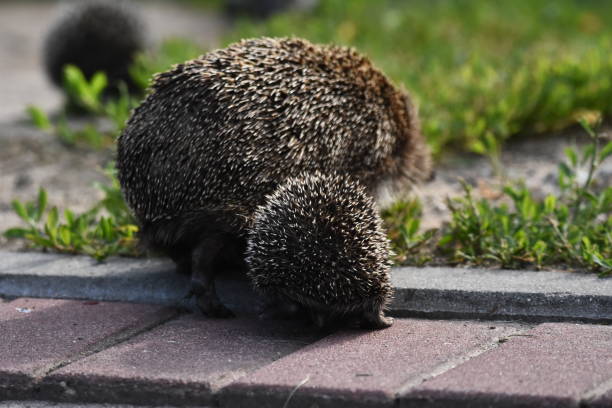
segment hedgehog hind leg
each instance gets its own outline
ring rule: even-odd
[[[192,274],[190,291],[188,297],[195,296],[198,308],[207,316],[221,318],[233,317],[234,313],[222,304],[216,292],[215,281],[216,270],[213,265],[214,260],[224,245],[224,240],[222,235],[212,235],[201,240],[195,247],[192,252]]]
[[[294,302],[289,299],[270,295],[272,296],[268,296],[265,303],[259,312],[259,318],[262,320],[286,320],[296,318],[306,318],[307,316],[304,309],[300,307],[298,303]]]
[[[192,258],[190,253],[170,253],[169,255],[171,259],[172,259],[176,266],[176,272],[182,275],[190,276],[192,273]]]

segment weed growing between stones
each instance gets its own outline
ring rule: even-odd
[[[119,86],[119,94],[117,98],[109,99],[103,99],[102,94],[108,83],[106,76],[102,71],[97,73],[88,81],[79,69],[72,65],[67,65],[64,72],[65,82],[65,90],[71,102],[71,109],[77,109],[91,116],[106,118],[112,125],[103,127],[93,119],[84,124],[72,125],[68,122],[66,113],[62,112],[55,120],[50,119],[48,115],[36,106],[28,106],[27,111],[33,124],[42,130],[54,133],[60,141],[68,146],[83,145],[99,149],[112,146],[117,136],[121,131],[125,122],[128,118],[130,112],[137,104],[137,100],[129,94],[125,86]]]
[[[47,208],[47,193],[44,188],[40,188],[37,200],[32,202],[21,202],[15,199],[12,203],[13,208],[25,225],[7,230],[4,234],[7,238],[19,238],[27,240],[33,247],[52,250],[63,253],[78,254],[87,254],[100,261],[111,255],[120,255],[137,256],[141,254],[137,245],[136,235],[138,228],[123,200],[113,167],[109,166],[106,171],[111,183],[97,186],[105,195],[97,204],[87,211],[78,214],[66,208],[61,215],[57,207]]]
[[[549,266],[565,268],[590,270],[605,275],[612,274],[612,186],[597,186],[594,177],[601,164],[612,155],[612,141],[600,147],[600,139],[586,121],[580,121],[593,142],[580,152],[570,148],[565,150],[567,161],[559,164],[558,177],[559,195],[550,194],[540,200],[521,183],[506,184],[501,190],[501,198],[495,203],[484,198],[476,199],[469,184],[463,182],[464,195],[447,201],[453,219],[439,230],[419,231],[420,206],[414,201],[397,203],[384,214],[396,257],[396,262],[407,265],[438,264],[464,264],[510,268],[532,268],[541,269]]]
[[[398,201],[388,208],[383,211],[382,215],[388,236],[391,242],[393,250],[393,259],[395,264],[422,266],[434,261],[433,251],[439,231],[435,229],[430,229],[425,231],[421,231],[421,227],[422,205],[418,199],[413,199],[408,201]]]

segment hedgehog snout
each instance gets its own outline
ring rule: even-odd
[[[338,314],[337,312],[309,308],[308,313],[312,322],[318,329],[322,330],[332,328],[336,328],[349,326],[363,329],[378,330],[387,328],[393,325],[394,319],[385,315],[383,310],[372,310],[352,312],[347,315]]]

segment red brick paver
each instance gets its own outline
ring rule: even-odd
[[[380,407],[397,406],[422,407],[565,407],[606,408],[612,406],[612,326],[565,323],[546,323],[531,329],[517,324],[411,319],[397,319],[393,327],[380,331],[345,330],[325,337],[299,322],[277,321],[266,322],[253,319],[210,319],[197,315],[175,316],[175,310],[150,305],[38,299],[19,299],[0,303],[0,398],[59,400],[81,402],[106,402],[160,405],[199,405],[229,407],[283,407],[288,400],[287,407]]]
[[[448,363],[494,342],[495,338],[513,331],[512,327],[471,322],[453,321],[433,321],[414,319],[397,319],[391,328],[380,331],[347,331],[330,336],[263,368],[231,385],[221,395],[222,406],[235,407],[257,406],[261,408],[268,407],[281,407],[293,390],[290,407],[340,407],[377,406],[392,404],[396,393],[406,384],[428,374],[442,364]]]
[[[583,395],[612,377],[612,327],[561,323],[543,324],[520,336],[513,336],[498,348],[483,354],[425,383],[408,393],[403,400],[406,406],[420,406],[415,404],[419,402],[426,406],[444,406],[452,401],[456,407],[504,406],[575,407]]]
[[[173,310],[164,307],[136,304],[90,302],[86,301],[35,299],[24,298],[0,304],[0,397],[9,397],[16,393],[21,397],[28,393],[35,379],[54,367],[68,362],[99,348],[113,340],[125,332],[133,332],[167,319],[174,314]]]
[[[63,368],[47,378],[47,385],[65,383],[68,395],[57,395],[57,398],[66,399],[120,402],[126,403],[179,404],[203,405],[213,403],[212,393],[249,372],[296,350],[316,340],[312,329],[289,322],[265,322],[252,319],[211,319],[198,316],[183,316],[129,341],[106,350]]]

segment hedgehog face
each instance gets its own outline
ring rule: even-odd
[[[320,302],[316,302],[312,299],[303,299],[298,296],[289,300],[289,297],[285,297],[286,301],[291,302],[297,302],[297,310],[303,311],[314,324],[320,329],[346,326],[367,329],[383,329],[391,326],[394,319],[385,316],[384,311],[386,307],[386,301],[382,299],[367,300],[355,310],[355,305],[350,304],[342,305],[335,305],[333,308]]]
[[[356,308],[355,304],[337,305],[329,305],[325,303],[325,299],[319,299],[307,298],[298,293],[270,288],[265,289],[258,287],[259,291],[265,293],[267,302],[260,315],[264,319],[278,318],[287,319],[298,318],[308,320],[320,329],[327,329],[343,327],[370,329],[382,329],[392,326],[393,319],[385,316],[384,312],[386,308],[387,299],[382,299],[367,301]]]

